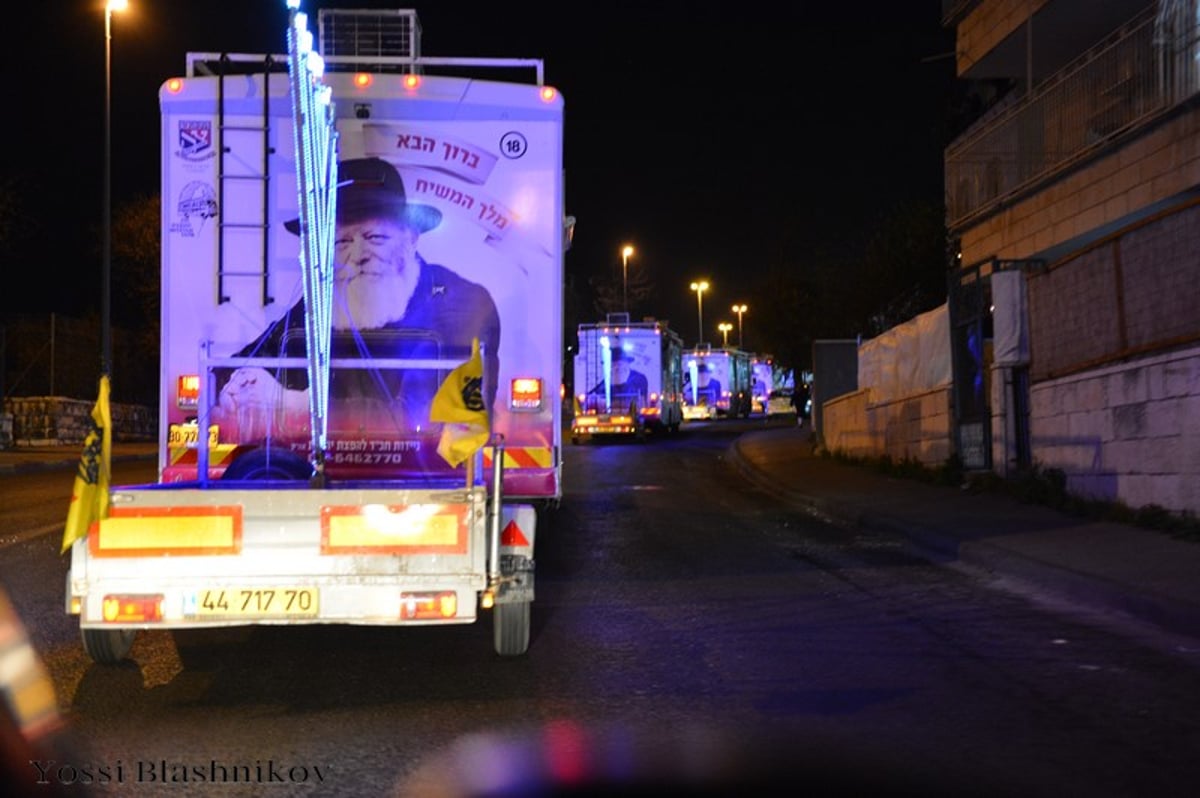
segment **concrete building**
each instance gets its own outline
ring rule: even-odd
[[[1138,507],[1157,505],[1176,512],[1200,512],[1200,0],[943,0],[943,24],[955,31],[957,75],[973,85],[996,87],[995,100],[945,151],[947,226],[960,258],[953,271],[949,299],[954,372],[953,399],[957,450],[967,466],[1007,474],[1031,465],[1061,469],[1071,493]]]

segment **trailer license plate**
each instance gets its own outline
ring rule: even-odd
[[[196,596],[194,611],[195,617],[214,618],[260,618],[316,617],[318,610],[318,588],[299,588],[273,587],[269,588],[229,588],[202,590]]]

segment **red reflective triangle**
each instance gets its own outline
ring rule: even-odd
[[[529,542],[519,527],[514,520],[509,522],[502,532],[500,540],[501,545],[510,546],[530,546]]]

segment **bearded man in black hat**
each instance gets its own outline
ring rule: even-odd
[[[473,338],[479,338],[484,354],[484,401],[490,411],[496,395],[500,322],[496,305],[486,289],[443,266],[426,262],[417,251],[418,238],[441,223],[441,213],[434,207],[408,202],[400,175],[393,165],[375,157],[340,162],[334,254],[332,357],[468,359]],[[388,427],[416,432],[428,426],[429,406],[442,376],[429,369],[376,371],[334,368],[330,381],[331,430],[365,412],[377,427],[382,413]],[[264,437],[268,430],[247,424],[245,408],[272,407],[277,414],[264,423],[282,423],[279,412],[290,422],[308,415],[307,373],[293,368],[282,372],[279,380],[262,368],[248,367],[236,370],[220,389],[220,406],[214,413],[238,420],[242,442]],[[237,356],[302,356],[304,352],[303,299]],[[298,219],[284,225],[292,232],[299,233]]]
[[[697,381],[695,403],[715,406],[721,396],[721,384],[719,380],[714,378],[710,366],[702,361],[697,367]],[[685,373],[684,390],[686,396],[691,397],[692,389],[689,376]]]
[[[644,405],[649,394],[648,380],[643,373],[633,368],[634,356],[619,346],[613,346],[610,350],[610,378],[607,382],[612,401],[614,405],[635,400]],[[604,396],[606,389],[606,381],[602,380],[588,392],[593,396]]]

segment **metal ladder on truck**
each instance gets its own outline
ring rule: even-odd
[[[325,482],[331,355],[330,351],[337,174],[337,131],[331,88],[323,84],[324,61],[313,48],[313,37],[307,29],[307,16],[298,10],[298,2],[289,0],[288,48],[287,61],[298,191],[300,263],[306,312],[304,316],[310,426],[310,445],[313,487],[323,487]],[[218,238],[222,254],[226,228],[262,227],[263,233],[263,304],[269,304],[266,242],[269,238],[265,221],[260,225],[235,223],[223,224]],[[264,152],[263,173],[259,176],[245,175],[237,178],[263,180],[264,203],[267,195],[269,143],[268,107],[264,106]],[[218,103],[220,110],[220,184],[234,177],[226,176],[223,157],[225,124],[222,99]],[[222,289],[224,277],[256,275],[226,271],[222,256],[218,261],[218,303],[226,301]],[[199,475],[208,474],[208,446],[197,447]],[[264,63],[264,103],[268,100],[269,71],[274,59],[269,57]],[[224,74],[220,74],[220,86],[224,86]]]

